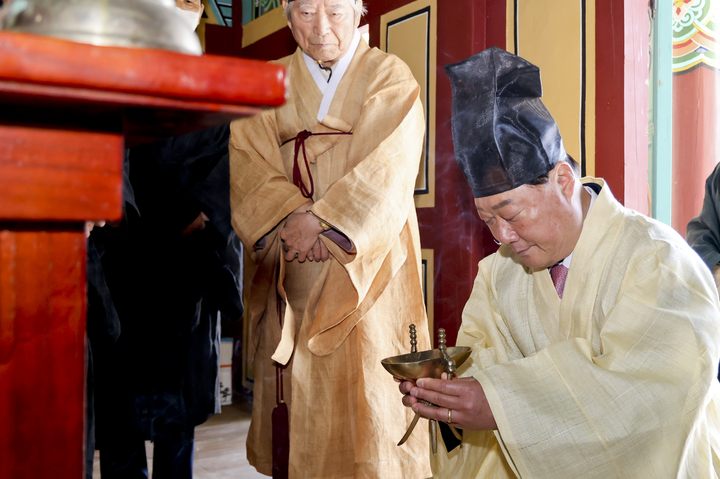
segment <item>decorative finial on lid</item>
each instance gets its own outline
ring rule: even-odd
[[[447,353],[446,338],[446,331],[441,327],[438,331],[438,337],[439,349],[442,355],[442,361],[445,366],[447,375],[447,379],[452,379],[454,375],[456,369],[455,362],[451,356]]]
[[[417,339],[416,326],[412,323],[409,327],[410,331],[411,345],[411,353],[417,353]]]

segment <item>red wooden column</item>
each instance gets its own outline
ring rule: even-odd
[[[285,93],[285,75],[283,67],[225,57],[196,57],[154,50],[96,47],[23,34],[0,32],[0,478],[62,479],[83,477],[86,305],[85,220],[120,219],[122,208],[122,166],[125,146],[219,124],[258,112],[260,107],[283,104]]]
[[[0,461],[0,477],[81,477],[83,467],[85,356],[85,243],[83,218],[118,218],[121,213],[121,183],[123,140],[121,135],[23,127],[1,124],[0,129],[0,218],[16,222],[0,224],[0,425],[0,449],[4,457]]]
[[[648,86],[648,49],[649,27],[647,15],[647,3],[630,0],[609,0],[596,3],[596,169],[595,176],[604,178],[621,204],[648,215]]]
[[[673,181],[672,200],[672,227],[685,237],[688,222],[700,213],[705,195],[705,183],[707,178],[713,171],[719,159],[720,147],[718,136],[720,115],[717,101],[720,82],[720,73],[701,64],[693,70],[673,75],[673,148],[672,177]]]
[[[83,471],[83,400],[85,343],[84,338],[85,317],[84,290],[75,286],[85,281],[84,236],[77,227],[75,231],[57,231],[52,233],[35,231],[0,231],[0,302],[0,324],[2,328],[0,378],[2,385],[0,389],[0,419],[3,425],[0,443],[3,454],[0,470],[1,477],[56,477],[81,478]]]

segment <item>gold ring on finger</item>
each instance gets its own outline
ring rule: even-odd
[[[452,424],[452,410],[450,409],[448,409],[447,418],[447,423],[448,425]]]

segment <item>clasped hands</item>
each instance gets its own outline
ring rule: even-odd
[[[320,238],[320,235],[323,231],[318,218],[308,211],[313,202],[309,201],[291,213],[287,218],[280,232],[280,237],[283,244],[284,255],[285,261],[291,261],[296,258],[301,263],[306,260],[315,261],[325,261],[329,259],[330,254],[326,246]]]
[[[451,417],[452,423],[457,429],[468,430],[490,430],[498,428],[483,389],[479,382],[474,377],[458,378],[447,381],[447,375],[443,373],[442,379],[421,378],[415,381],[402,381],[399,387],[400,392],[404,394],[402,401],[406,407],[411,407],[413,411],[428,419],[433,419],[447,423],[450,416],[447,411],[452,410]],[[418,400],[424,400],[436,406],[427,406]],[[401,381],[397,377],[395,381]]]

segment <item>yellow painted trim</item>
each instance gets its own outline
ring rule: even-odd
[[[430,15],[429,63],[427,67],[427,92],[428,104],[425,113],[428,119],[428,136],[425,140],[428,145],[428,155],[426,159],[428,172],[428,193],[415,195],[415,207],[420,208],[431,208],[435,206],[435,154],[436,132],[436,76],[437,54],[437,0],[417,0],[381,16],[380,33],[380,47],[381,51],[387,51],[387,25],[392,21],[429,7]]]
[[[596,35],[596,0],[586,0],[586,78],[585,129],[585,167],[586,175],[591,176],[595,176],[596,166],[596,93],[596,45],[595,41]]]
[[[520,56],[540,68],[542,80],[542,100],[556,121],[561,133],[566,151],[575,158],[580,159],[580,124],[582,101],[582,61],[581,38],[582,32],[580,3],[574,0],[556,0],[551,10],[542,2],[520,2],[518,6],[518,39]]]
[[[287,20],[284,14],[282,7],[278,7],[255,19],[243,26],[242,41],[242,47],[244,48],[275,32],[280,30],[288,25]]]
[[[569,15],[563,24],[563,28],[548,29],[548,14],[543,5],[536,2],[520,2],[517,32],[520,55],[539,66],[543,72],[543,100],[559,124],[568,152],[580,161],[580,100],[582,72],[574,69],[573,62],[577,61],[577,69],[581,68],[580,56],[569,49],[567,45],[580,45],[581,28],[586,28],[585,129],[585,157],[583,158],[586,174],[594,177],[596,168],[595,150],[596,146],[595,124],[596,106],[596,49],[595,40],[596,24],[595,5],[597,0],[586,0],[585,25],[581,25],[580,15]],[[506,38],[508,51],[513,52],[516,30],[514,1],[506,0]],[[576,3],[569,0],[562,0],[557,7],[557,12],[572,11],[578,8]],[[568,58],[564,58],[557,53],[561,49],[566,50],[571,54]],[[567,107],[575,103],[572,110]],[[567,70],[569,66],[573,67],[571,71]]]
[[[425,284],[427,299],[427,315],[430,338],[432,338],[434,344],[434,333],[433,335],[434,327],[434,249],[421,249],[421,258],[426,261],[427,265],[426,275],[427,281],[426,286]]]
[[[214,13],[207,0],[202,1],[204,8],[204,14],[208,17],[207,19],[203,18],[201,19],[201,23],[206,23],[218,25],[219,23]]]
[[[514,42],[515,32],[515,15],[514,0],[506,0],[506,50],[511,53],[516,54]]]

